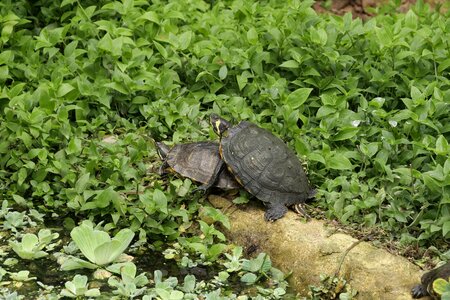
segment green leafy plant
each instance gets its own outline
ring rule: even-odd
[[[20,270],[22,271],[14,272],[10,272],[9,275],[12,280],[22,282],[26,282],[36,280],[36,277],[29,277],[30,273],[30,271],[26,270]]]
[[[153,299],[155,298],[180,300],[194,296],[189,293],[195,291],[195,277],[187,275],[184,280],[183,286],[179,287],[178,284],[178,280],[174,277],[170,277],[164,280],[161,271],[158,270],[154,272],[153,280],[154,282],[154,288],[151,289],[143,299]]]
[[[152,139],[176,143],[216,138],[206,118],[213,111],[236,121],[248,120],[268,129],[285,140],[305,162],[310,180],[318,191],[314,205],[328,217],[351,226],[376,227],[390,235],[389,240],[445,249],[450,230],[449,184],[450,180],[449,137],[449,21],[448,14],[439,14],[420,1],[406,13],[397,13],[392,2],[388,9],[376,8],[379,14],[364,22],[348,14],[344,16],[320,15],[313,10],[314,1],[291,0],[287,1],[267,0],[256,4],[250,1],[215,1],[214,5],[198,0],[160,1],[137,1],[9,0],[0,2],[0,199],[4,200],[0,212],[0,226],[12,241],[37,225],[62,227],[70,232],[78,220],[101,220],[105,231],[91,228],[89,239],[100,237],[102,246],[96,240],[89,246],[80,238],[77,244],[87,260],[70,257],[63,268],[81,267],[96,268],[116,262],[132,234],[128,232],[114,242],[106,232],[127,228],[140,235],[134,251],[150,248],[162,251],[179,266],[186,267],[205,265],[217,267],[218,275],[203,280],[196,278],[194,289],[188,292],[172,279],[164,297],[196,294],[211,299],[238,297],[231,282],[244,278],[248,288],[257,286],[255,298],[284,297],[285,283],[270,267],[265,257],[250,263],[241,257],[241,250],[232,250],[218,225],[229,226],[224,214],[205,207],[201,195],[190,193],[192,182],[187,179],[161,178],[155,174],[158,162]],[[244,192],[235,202],[246,202],[248,198]],[[4,268],[13,268],[11,259],[7,258]],[[36,239],[27,237],[26,244],[32,245]],[[72,255],[70,246],[62,250]]]
[[[129,229],[121,229],[112,239],[108,234],[108,233],[94,228],[92,222],[88,221],[83,221],[81,225],[74,228],[71,232],[71,237],[85,257],[89,260],[89,262],[73,257],[64,262],[61,268],[64,270],[70,270],[78,268],[86,268],[95,269],[101,266],[107,265],[113,262],[124,252],[131,242],[135,234]]]
[[[21,295],[20,295],[16,292],[11,292],[5,291],[4,293],[3,291],[1,295],[3,299],[8,300],[20,300],[25,299],[25,296]]]
[[[7,272],[4,268],[0,267],[0,282],[3,278],[7,273]]]
[[[48,254],[47,252],[43,251],[44,247],[51,251],[55,245],[50,244],[52,240],[59,237],[59,233],[51,233],[51,230],[47,229],[41,229],[37,235],[29,233],[23,235],[21,242],[14,241],[10,241],[9,244],[13,250],[18,255],[23,259],[32,260],[41,258],[47,256]]]
[[[2,226],[6,229],[12,230],[13,232],[17,232],[22,228],[29,224],[30,225],[36,225],[36,223],[33,223],[26,214],[25,212],[11,211],[10,211],[5,214],[5,220]]]
[[[255,283],[262,278],[272,277],[276,280],[280,281],[284,280],[284,274],[279,270],[273,267],[269,256],[265,253],[260,253],[256,258],[248,260],[244,259],[242,263],[242,270],[247,272],[242,275],[241,280],[243,283],[250,285]]]
[[[344,278],[340,277],[321,274],[320,278],[321,286],[309,286],[309,295],[311,299],[352,299],[356,296],[357,292],[356,290],[352,289],[348,282]]]
[[[65,288],[61,291],[60,295],[64,297],[72,298],[89,297],[99,297],[101,294],[99,289],[95,288],[89,289],[88,286],[88,280],[87,276],[83,275],[75,275],[72,280],[65,283]]]
[[[227,269],[227,272],[236,272],[242,269],[242,264],[243,260],[242,256],[243,248],[238,246],[233,248],[231,254],[229,253],[225,253],[225,257],[229,260],[224,263],[224,265]]]
[[[131,299],[143,294],[147,288],[145,286],[149,282],[147,278],[143,273],[136,276],[136,265],[131,262],[127,262],[120,266],[120,272],[121,278],[113,277],[108,278],[108,284],[116,289],[112,292],[114,293]]]

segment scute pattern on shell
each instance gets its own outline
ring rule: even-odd
[[[311,190],[305,173],[300,161],[293,151],[279,138],[275,136],[270,132],[261,128],[254,124],[246,121],[242,121],[237,125],[228,129],[227,135],[222,138],[221,145],[222,156],[225,162],[235,176],[247,190],[259,199],[267,203],[280,203],[286,206],[304,202],[310,195]]]
[[[221,159],[219,152],[219,144],[212,142],[196,142],[194,143],[178,144],[173,147],[168,154],[166,160],[172,169],[184,177],[188,177],[200,183],[207,183],[212,178],[214,169]],[[223,189],[233,189],[240,188],[240,186],[235,180],[232,174],[231,174],[226,170],[220,174],[214,186]]]

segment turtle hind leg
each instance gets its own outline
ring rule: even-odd
[[[274,221],[283,217],[287,211],[287,207],[284,204],[280,203],[275,204],[271,203],[265,203],[266,207],[265,216],[265,220],[268,221]]]
[[[424,297],[428,295],[430,295],[429,294],[425,286],[421,284],[414,286],[411,290],[411,292],[412,298],[416,299],[419,298]]]

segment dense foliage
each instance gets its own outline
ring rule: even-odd
[[[216,138],[207,121],[211,111],[236,120],[247,119],[271,130],[284,139],[307,162],[310,181],[318,188],[317,205],[330,217],[345,222],[381,227],[401,242],[440,246],[438,242],[450,236],[450,106],[449,76],[450,66],[450,19],[432,11],[420,3],[406,14],[381,15],[366,22],[346,16],[318,16],[311,7],[313,1],[215,1],[214,5],[200,0],[163,1],[122,0],[80,1],[73,0],[49,1],[3,0],[0,4],[0,197],[9,201],[0,214],[4,230],[20,229],[21,225],[5,227],[7,206],[39,216],[46,222],[64,221],[65,228],[70,229],[80,220],[104,221],[104,230],[128,227],[157,248],[172,240],[208,261],[214,261],[227,247],[223,234],[212,225],[195,219],[201,204],[189,192],[190,180],[172,179],[167,187],[152,171],[157,160],[152,140],[193,141]],[[213,209],[205,209],[207,215],[227,226],[226,218]],[[196,230],[203,232],[203,237],[191,233]]]

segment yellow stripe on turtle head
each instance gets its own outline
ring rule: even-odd
[[[221,120],[219,119],[215,121],[214,124],[216,133],[220,135],[222,134],[220,127],[221,123]]]

